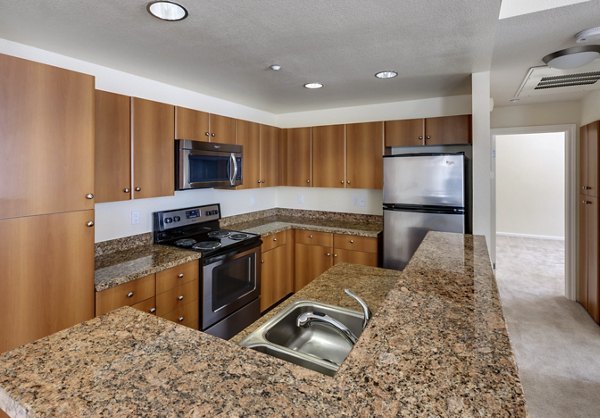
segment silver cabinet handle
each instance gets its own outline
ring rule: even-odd
[[[127,298],[130,298],[134,296],[134,292],[132,291],[131,291],[127,293]]]
[[[179,278],[183,278],[184,277],[184,273],[179,273],[177,277]]]
[[[87,227],[93,227],[94,225],[94,221],[90,221],[92,220],[89,221],[86,223]]]
[[[183,318],[185,317],[181,316],[179,318],[178,316],[178,321],[181,322],[185,319]]]
[[[585,190],[590,190],[593,188],[589,186],[583,186],[582,189]]]
[[[156,308],[154,307],[153,307],[149,309],[149,313],[154,313],[156,312]]]
[[[585,204],[588,205],[592,204],[592,202],[591,201],[587,201],[585,200],[581,202]]]
[[[92,193],[88,193],[85,195],[86,199],[90,200],[94,198],[94,194]]]
[[[124,187],[126,188],[123,188],[123,192],[126,193],[130,193],[130,189],[128,187]]]
[[[184,296],[182,295],[178,296],[177,299],[178,301],[182,301],[184,298]]]
[[[141,187],[135,187],[135,191],[139,191],[137,192],[141,191]]]

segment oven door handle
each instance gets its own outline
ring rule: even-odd
[[[253,253],[258,253],[260,249],[260,243],[253,245],[249,248],[242,249],[238,248],[232,250],[227,253],[218,255],[211,257],[212,256],[207,257],[204,261],[204,265],[208,265],[220,262],[231,261],[236,259],[241,258]]]

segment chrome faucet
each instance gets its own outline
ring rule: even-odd
[[[372,315],[372,314],[365,301],[349,289],[344,289],[344,292],[349,296],[356,300],[360,305],[363,311],[363,330],[367,325]]]
[[[296,322],[298,327],[303,327],[310,326],[314,322],[320,323],[329,326],[338,332],[342,335],[353,345],[357,342],[358,339],[354,333],[347,327],[339,321],[321,312],[306,312],[299,315]]]

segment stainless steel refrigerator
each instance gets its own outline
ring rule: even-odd
[[[429,230],[465,233],[465,157],[463,152],[453,154],[409,154],[384,156],[384,186],[383,201],[384,223],[384,267],[402,271]]]

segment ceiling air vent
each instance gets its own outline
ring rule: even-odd
[[[593,90],[600,88],[600,60],[597,60],[586,66],[568,70],[561,70],[543,66],[530,68],[524,80],[514,96],[519,98],[530,97],[560,93],[569,93]]]

